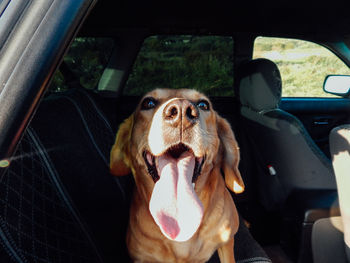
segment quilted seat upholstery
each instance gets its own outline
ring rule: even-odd
[[[32,129],[28,129],[22,140],[9,168],[2,172],[0,183],[0,201],[1,205],[0,224],[0,232],[2,248],[8,253],[1,253],[1,262],[7,262],[11,259],[16,262],[102,262],[101,258],[94,245],[89,234],[77,215],[60,181],[56,171],[38,139],[36,134]]]

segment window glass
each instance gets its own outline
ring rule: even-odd
[[[144,43],[139,53],[124,90],[124,94],[129,95],[141,95],[157,87],[164,88],[191,88],[196,89],[208,95],[221,96],[233,96],[233,40],[231,37],[215,36],[201,36],[184,35],[180,36],[152,36],[145,39]]]
[[[55,92],[67,90],[73,82],[78,82],[79,85],[87,89],[94,89],[97,85],[105,67],[106,67],[113,50],[114,44],[114,40],[111,38],[99,38],[87,37],[89,38],[78,37],[73,42],[68,52],[64,57],[63,64],[56,72],[53,78],[51,85],[50,90]]]
[[[255,41],[253,58],[266,58],[275,62],[280,70],[282,79],[282,96],[287,97],[337,97],[323,91],[323,83],[327,75],[332,74],[343,74],[350,75],[350,70],[337,56],[326,48],[317,44],[311,42],[293,39],[262,37],[258,37]]]

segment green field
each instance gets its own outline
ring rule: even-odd
[[[123,94],[132,95],[139,95],[158,87],[163,88],[187,88],[196,89],[208,95],[215,96],[233,96],[233,39],[229,37],[205,36],[153,36],[146,39],[136,60],[132,71]]]
[[[341,74],[350,75],[350,69],[337,57],[327,49],[317,44],[299,40],[295,40],[276,38],[264,38],[256,38],[254,49],[254,58],[264,57],[274,61],[278,66],[281,73],[283,86],[282,95],[288,97],[332,97],[332,95],[325,93],[322,88],[325,77],[330,74]]]

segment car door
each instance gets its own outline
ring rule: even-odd
[[[255,40],[254,47],[254,58],[262,57],[270,59],[276,63],[281,73],[282,81],[282,98],[280,106],[281,108],[297,117],[304,125],[306,129],[323,152],[329,157],[329,146],[328,139],[331,129],[342,124],[349,123],[350,119],[350,100],[347,98],[338,97],[324,92],[322,87],[326,76],[330,74],[341,74],[350,75],[350,69],[333,53],[323,46],[310,42],[302,40],[282,38],[259,37]]]
[[[329,135],[331,130],[335,127],[349,122],[350,110],[350,100],[346,98],[283,98],[281,104],[281,108],[299,118],[316,143],[325,154],[329,157]]]

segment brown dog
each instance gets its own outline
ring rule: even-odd
[[[231,196],[225,185],[235,193],[243,192],[244,185],[238,169],[239,157],[239,148],[229,124],[214,111],[208,98],[197,91],[184,89],[184,90],[157,89],[149,93],[144,97],[134,113],[121,124],[111,154],[110,167],[113,174],[118,176],[133,173],[136,185],[130,213],[127,244],[132,259],[137,262],[206,262],[217,249],[221,262],[235,262],[233,251],[234,236],[237,231],[239,222],[237,211]],[[226,175],[224,181],[221,171]]]

